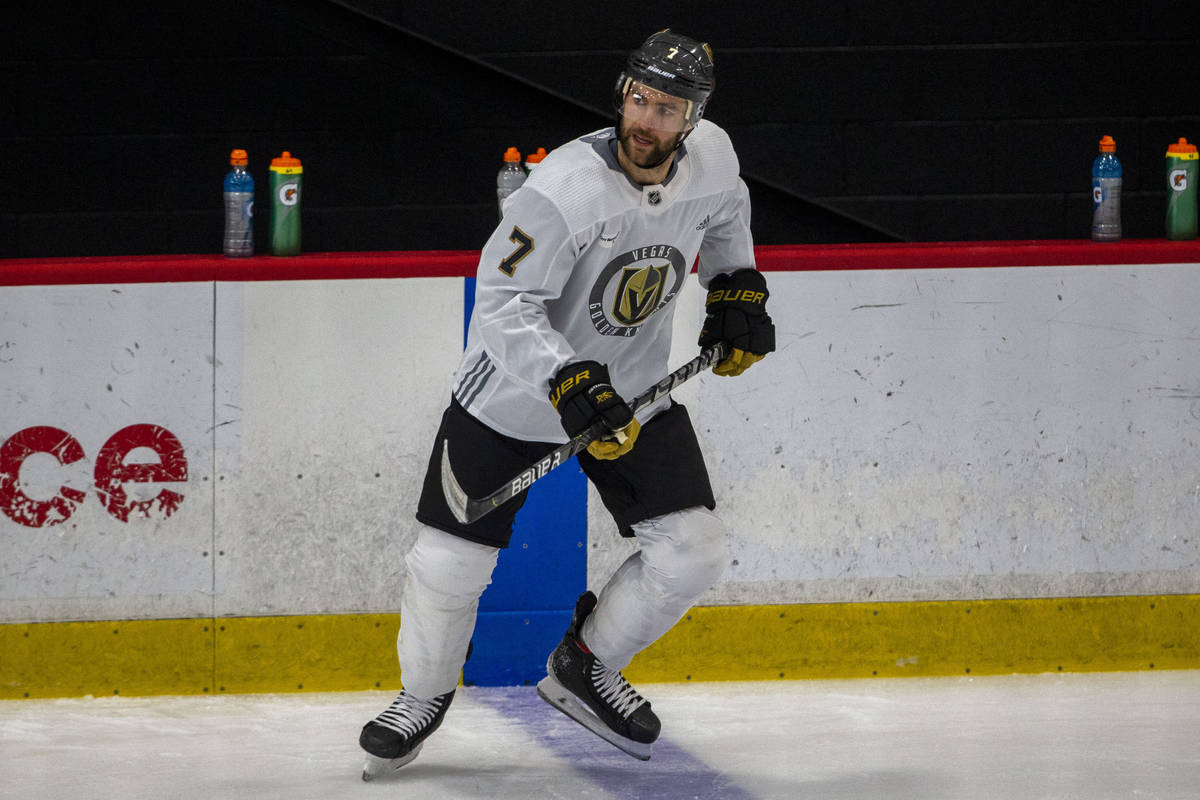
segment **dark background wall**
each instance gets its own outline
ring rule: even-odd
[[[495,223],[494,176],[505,147],[548,148],[611,122],[610,93],[625,53],[656,29],[668,26],[714,44],[719,82],[708,116],[730,131],[754,199],[754,232],[759,243],[1086,238],[1090,219],[1090,166],[1100,135],[1115,135],[1125,171],[1124,223],[1127,237],[1162,236],[1165,146],[1181,136],[1200,141],[1200,13],[1193,1],[1069,2],[936,0],[911,7],[875,0],[828,3],[595,3],[411,4],[356,0],[75,3],[48,0],[8,13],[0,38],[0,257],[219,252],[221,234],[221,182],[230,148],[246,147],[259,188],[258,247],[265,246],[267,162],[286,148],[305,162],[304,237],[305,250],[478,249]]]

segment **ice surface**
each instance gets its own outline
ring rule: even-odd
[[[652,701],[665,731],[650,762],[634,761],[538,700],[533,687],[460,689],[441,729],[427,741],[419,758],[391,778],[364,785],[360,778],[363,757],[356,742],[359,728],[392,701],[392,693],[365,693],[0,701],[0,798],[21,800],[245,798],[288,800],[378,797],[445,798],[723,798],[946,800],[1065,798],[1200,798],[1200,671],[960,678],[639,685]]]

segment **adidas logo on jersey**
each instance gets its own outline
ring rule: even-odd
[[[702,231],[706,229],[710,221],[710,215],[706,215],[703,221],[696,226],[695,230]]]

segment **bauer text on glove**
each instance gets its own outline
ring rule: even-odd
[[[706,316],[699,338],[700,348],[706,348],[721,342],[728,342],[732,353],[713,367],[713,372],[718,375],[733,376],[739,375],[770,352],[775,351],[775,328],[764,307],[769,294],[763,275],[756,270],[747,268],[714,277],[709,285],[706,300]]]
[[[600,421],[611,433],[588,444],[588,452],[597,459],[611,460],[623,455],[632,448],[640,431],[640,425],[634,417],[631,409],[611,385],[607,368],[595,361],[582,361],[569,364],[562,368],[552,380],[549,397],[552,404],[560,414],[561,423],[568,436],[575,438]]]

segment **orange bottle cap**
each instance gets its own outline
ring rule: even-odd
[[[516,147],[509,147],[504,154],[504,162],[521,162],[521,155]]]
[[[1110,135],[1106,135],[1101,138],[1099,145],[1100,152],[1116,152],[1116,141]]]
[[[293,157],[289,151],[284,151],[279,157],[273,158],[270,164],[270,171],[285,174],[298,174],[303,172],[301,161]]]
[[[235,165],[244,166],[248,164],[248,158],[247,151],[243,149],[235,149],[231,151],[230,158],[230,164]]]
[[[298,159],[293,157],[289,151],[283,151],[282,155],[272,159],[271,164],[273,166],[288,167],[296,167],[301,166],[301,161]]]
[[[537,151],[528,155],[526,158],[526,163],[534,164],[539,163],[548,155],[544,147],[539,147]]]
[[[1196,154],[1198,151],[1197,146],[1193,144],[1189,144],[1186,138],[1181,137],[1178,142],[1168,146],[1167,151],[1167,155],[1179,155]]]

